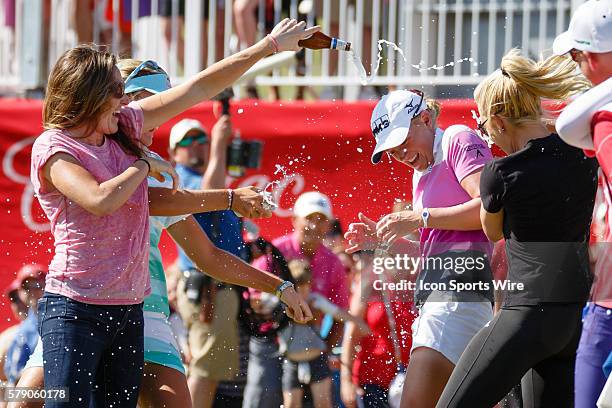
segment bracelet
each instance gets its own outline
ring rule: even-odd
[[[136,161],[141,161],[145,162],[148,168],[148,170],[147,174],[151,172],[151,166],[148,161],[143,158],[141,158],[137,159],[134,163],[138,162]]]
[[[276,289],[275,291],[275,295],[280,299],[281,299],[282,293],[285,290],[290,287],[294,287],[294,285],[292,282],[288,281],[283,281]]]
[[[270,39],[273,45],[275,51],[274,52],[274,53],[278,53],[279,51],[279,46],[278,42],[272,35],[268,34],[265,37]]]
[[[234,196],[234,191],[233,189],[229,189],[228,192],[228,210],[231,210],[232,208]]]

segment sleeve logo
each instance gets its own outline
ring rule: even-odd
[[[483,157],[484,159],[485,155],[480,151],[485,148],[485,146],[481,144],[471,144],[473,145],[469,145],[466,149],[467,152],[474,151],[476,151],[475,156],[476,158]]]

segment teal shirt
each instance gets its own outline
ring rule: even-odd
[[[158,247],[163,230],[176,223],[185,219],[185,215],[181,216],[153,216],[149,217],[150,223],[150,239],[149,262],[149,267],[151,286],[151,292],[144,300],[143,310],[146,311],[162,313],[168,318],[170,314],[165,275],[160,251]],[[161,182],[151,177],[148,178],[148,187],[172,187],[172,181],[167,175],[165,181]]]

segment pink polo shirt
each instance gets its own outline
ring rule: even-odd
[[[415,171],[413,177],[413,199],[414,207],[418,209],[451,207],[465,203],[472,199],[460,184],[464,178],[473,173],[482,169],[486,163],[492,159],[492,153],[484,141],[468,127],[463,125],[453,125],[444,131],[437,128],[434,144],[434,164],[424,172]],[[490,256],[492,248],[486,236],[482,230],[462,231],[425,228],[421,230],[421,250],[423,256],[437,255],[449,250],[481,250]]]
[[[150,290],[148,267],[149,228],[148,219],[148,194],[146,177],[125,204],[111,215],[100,217],[93,214],[73,202],[56,190],[48,191],[41,184],[41,170],[50,157],[61,152],[72,156],[100,183],[119,175],[132,165],[136,157],[125,153],[116,142],[106,137],[101,147],[79,142],[66,130],[48,130],[41,134],[33,144],[31,164],[31,181],[41,206],[50,221],[55,250],[46,279],[45,291],[62,295],[81,302],[93,304],[123,305],[141,303]],[[143,122],[143,112],[135,102],[121,109],[120,126],[129,137],[140,138]]]
[[[330,250],[321,243],[310,263],[312,275],[311,291],[322,295],[335,304],[345,309],[348,309],[348,300],[349,294],[346,279],[346,271],[340,259]],[[300,244],[295,234],[290,234],[276,239],[271,243],[279,249],[288,262],[295,259],[307,259],[301,250]],[[267,265],[272,264],[264,255],[253,262],[253,266],[267,271]]]

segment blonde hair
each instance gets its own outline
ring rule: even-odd
[[[581,75],[576,73],[576,65],[570,58],[562,56],[555,56],[539,61],[522,56],[519,49],[514,48],[503,57],[499,69],[485,78],[476,88],[474,95],[481,116],[488,118],[494,115],[505,117],[513,126],[520,126],[529,122],[538,122],[542,120],[543,114],[541,103],[542,99],[547,99],[561,101],[588,88],[591,84]]]
[[[435,99],[430,97],[425,97],[426,107],[427,105],[427,110],[429,111],[434,129],[437,127],[437,121],[439,116],[441,112],[441,106],[439,102]]]

